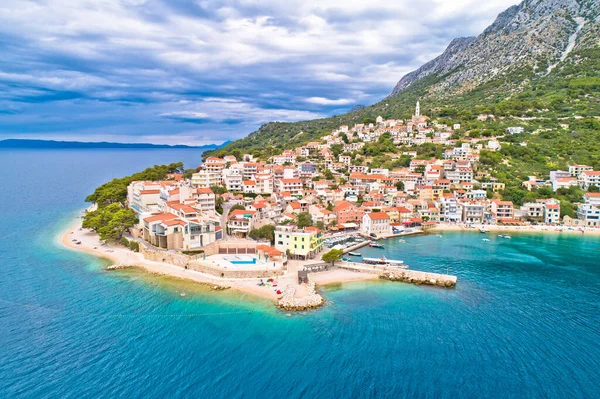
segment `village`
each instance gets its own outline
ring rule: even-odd
[[[454,126],[440,125],[421,114],[419,102],[410,121],[376,119],[375,123],[341,126],[321,139],[261,161],[249,154],[207,158],[191,176],[173,172],[163,181],[133,181],[127,188],[127,206],[135,212],[139,222],[127,237],[139,243],[140,260],[166,274],[195,278],[220,287],[235,287],[266,294],[285,309],[300,310],[321,306],[324,300],[316,291],[315,284],[373,278],[449,287],[456,285],[456,276],[415,271],[398,259],[362,258],[354,251],[363,246],[381,246],[378,242],[392,237],[452,230],[499,231],[502,238],[510,238],[507,232],[525,230],[597,234],[600,226],[600,194],[592,187],[600,187],[600,172],[584,165],[571,165],[567,171],[553,170],[547,180],[533,176],[522,184],[528,190],[546,187],[554,192],[574,186],[587,190],[577,208],[577,217],[561,216],[561,200],[549,198],[523,203],[520,207],[499,197],[505,185],[479,164],[480,151],[498,151],[502,145],[495,139],[471,139],[445,151],[442,158],[417,159],[417,151],[402,153],[407,165],[391,169],[365,166],[355,151],[385,135],[396,145],[414,147],[427,143],[454,145]],[[73,241],[90,239],[75,231]],[[506,134],[523,133],[519,127],[513,127]],[[343,147],[336,158],[332,150],[333,146]],[[94,249],[103,244],[93,242]]]

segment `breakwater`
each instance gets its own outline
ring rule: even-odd
[[[381,279],[385,279],[391,281],[399,281],[419,285],[430,285],[449,288],[454,287],[457,283],[457,276],[406,269],[401,269],[394,267],[375,265],[369,265],[361,263],[349,262],[336,263],[336,267],[357,272],[378,274]]]
[[[315,282],[310,282],[307,287],[308,295],[298,298],[294,296],[296,291],[294,287],[290,286],[286,287],[283,292],[283,295],[276,304],[279,309],[290,311],[303,311],[313,309],[320,307],[324,304],[324,299],[321,295],[317,293]]]

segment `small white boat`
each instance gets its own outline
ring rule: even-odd
[[[511,236],[507,235],[504,235],[504,238],[507,239],[511,239]]]
[[[405,243],[406,241],[402,239],[399,239],[398,242],[401,243]]]
[[[443,236],[440,234],[436,234],[436,237],[438,237],[442,238]]]
[[[355,252],[349,252],[348,254],[352,256],[363,256],[359,253]]]
[[[482,240],[482,241],[487,242],[491,241],[490,240],[490,239],[485,238],[483,239]]]

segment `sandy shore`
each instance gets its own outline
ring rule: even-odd
[[[538,226],[510,226],[488,225],[475,225],[471,228],[461,224],[440,224],[429,230],[429,232],[458,231],[478,232],[480,228],[484,228],[486,231],[493,232],[532,233],[541,233],[564,234],[587,235],[600,236],[600,229],[596,228],[589,228],[571,227],[570,231],[568,227],[537,225]]]
[[[84,252],[110,260],[116,266],[129,266],[142,268],[151,273],[185,279],[208,285],[216,289],[229,288],[271,300],[275,302],[282,296],[276,294],[276,290],[282,290],[288,286],[292,286],[296,291],[295,297],[301,297],[306,294],[306,286],[297,284],[297,269],[302,266],[302,262],[296,261],[289,261],[288,270],[283,276],[276,277],[277,287],[257,285],[261,279],[226,279],[192,270],[186,269],[166,263],[146,260],[142,255],[116,244],[103,244],[99,239],[98,235],[92,231],[81,227],[82,219],[78,218],[69,229],[59,237],[59,243],[70,249]],[[310,279],[318,284],[329,284],[353,281],[375,279],[376,275],[361,273],[356,273],[340,269],[310,274]]]

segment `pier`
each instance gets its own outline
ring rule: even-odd
[[[430,272],[426,272],[408,269],[406,265],[402,264],[394,265],[385,265],[369,264],[353,262],[336,262],[334,267],[360,273],[377,274],[380,279],[403,282],[418,285],[429,285],[448,288],[454,287],[458,281],[457,276]],[[305,266],[306,270],[310,272],[319,272],[319,265],[323,265],[323,270],[329,269],[330,264],[316,263]]]

